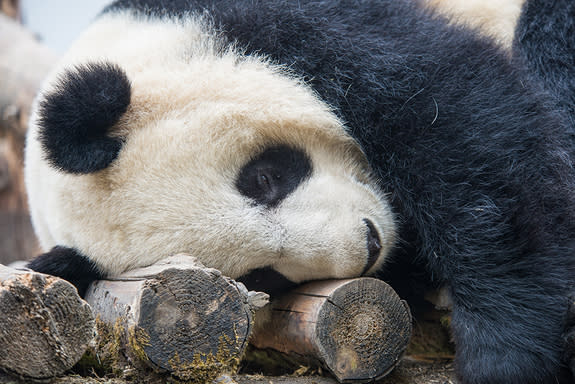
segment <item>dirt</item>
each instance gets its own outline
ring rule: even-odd
[[[384,378],[376,382],[376,384],[456,384],[453,368],[453,364],[449,361],[429,361],[421,360],[410,357],[405,357],[393,372]],[[301,372],[294,375],[270,376],[252,375],[223,376],[216,380],[216,384],[338,384],[335,380],[326,376],[320,376],[316,374],[308,375],[298,376]],[[75,375],[70,375],[55,379],[49,384],[145,384],[141,378],[137,381],[114,378],[92,378]],[[28,383],[25,381],[20,381],[0,375],[0,384],[17,384]]]

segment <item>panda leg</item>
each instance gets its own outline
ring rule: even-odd
[[[452,323],[452,331],[456,346],[456,369],[461,382],[465,384],[526,384],[571,383],[570,373],[562,362],[563,346],[562,336],[567,303],[565,289],[544,282],[533,275],[522,278],[518,276],[503,276],[499,278],[492,276],[466,276],[462,274],[451,286],[453,302]]]
[[[56,246],[46,253],[40,255],[34,259],[28,264],[28,268],[38,272],[60,277],[72,283],[77,289],[79,294],[83,297],[90,283],[95,280],[101,279],[106,276],[98,269],[94,263],[75,249],[62,246]]]

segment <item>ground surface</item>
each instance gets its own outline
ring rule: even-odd
[[[452,363],[448,362],[431,362],[416,360],[408,357],[403,359],[395,370],[376,384],[456,384],[454,376]],[[337,382],[331,378],[314,375],[308,376],[274,376],[252,375],[237,375],[239,376],[225,377],[221,378],[217,384],[337,384]],[[118,379],[94,378],[88,378],[75,375],[71,375],[56,379],[50,384],[130,384],[135,382]],[[20,384],[21,382],[5,377],[0,376],[0,383],[5,384]]]

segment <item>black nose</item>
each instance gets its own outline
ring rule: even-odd
[[[377,231],[373,223],[367,219],[363,219],[368,229],[367,234],[367,242],[368,258],[367,263],[364,269],[363,273],[366,273],[375,263],[379,257],[380,252],[382,248],[381,242]]]

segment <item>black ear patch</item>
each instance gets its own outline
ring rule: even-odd
[[[78,66],[64,73],[58,80],[54,90],[42,99],[39,106],[40,141],[47,155],[47,160],[56,168],[75,174],[84,174],[99,171],[109,166],[117,157],[122,146],[122,139],[107,136],[109,130],[127,109],[130,102],[131,92],[131,85],[125,73],[119,66],[109,63],[91,63]]]
[[[242,168],[236,181],[236,188],[245,196],[251,199],[257,204],[272,207],[276,206],[310,176],[312,169],[311,161],[305,152],[285,145],[268,148],[255,158],[251,160]]]

